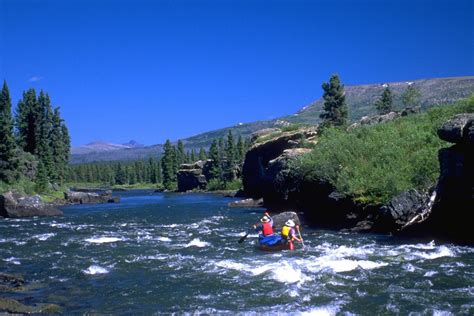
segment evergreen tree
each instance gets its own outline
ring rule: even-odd
[[[402,94],[401,97],[401,101],[404,107],[415,107],[419,105],[419,100],[421,95],[419,91],[412,85],[414,84],[410,84],[407,88]]]
[[[225,151],[224,140],[222,137],[218,139],[218,162],[222,167],[222,164],[225,158]]]
[[[196,154],[194,147],[191,151],[190,160],[191,163],[193,163],[197,161],[198,160]]]
[[[13,121],[11,109],[11,100],[9,90],[6,81],[4,81],[3,87],[0,93],[0,181],[2,181],[10,183],[14,181],[16,168],[13,163],[15,152],[15,145],[13,133]]]
[[[320,118],[323,120],[322,125],[325,126],[343,126],[347,124],[348,111],[345,99],[344,91],[344,87],[341,83],[338,75],[332,75],[328,83],[323,83],[322,87],[324,91],[323,96],[324,102],[323,109],[323,113],[320,114]]]
[[[55,171],[53,160],[53,156],[51,142],[50,138],[52,130],[52,122],[53,116],[51,102],[49,96],[42,91],[41,90],[38,100],[38,111],[36,119],[37,124],[35,142],[36,140],[35,152],[34,154],[41,160],[47,173],[49,178],[57,178],[56,169]]]
[[[384,90],[379,100],[377,100],[375,105],[377,109],[380,114],[386,114],[392,111],[393,107],[393,96],[390,88],[387,86]]]
[[[177,167],[179,170],[179,166],[184,163],[187,163],[187,159],[186,154],[184,148],[183,142],[180,140],[178,140],[177,147]]]
[[[207,155],[205,149],[202,147],[201,146],[199,153],[199,160],[204,161],[208,160],[207,159]]]
[[[157,183],[163,183],[163,177],[162,168],[161,159],[156,165],[156,170],[155,168],[156,176]]]
[[[35,155],[36,149],[37,142],[36,138],[38,134],[37,127],[38,129],[38,121],[37,123],[39,113],[38,102],[36,97],[36,93],[34,89],[30,89],[23,93],[23,98],[19,101],[15,120],[17,132],[18,142],[19,146],[25,151]]]
[[[174,147],[168,139],[164,146],[164,153],[161,162],[162,171],[163,175],[163,184],[166,189],[172,189],[176,180],[176,173],[177,169],[176,162],[176,151]]]
[[[226,154],[225,166],[224,171],[224,180],[227,181],[231,181],[234,179],[234,175],[235,159],[236,153],[234,140],[231,129],[228,132],[226,146],[225,150]]]
[[[243,161],[245,153],[245,144],[243,140],[241,135],[240,134],[237,142],[236,155],[236,160],[239,162]]]
[[[120,185],[122,185],[128,183],[128,179],[127,176],[126,171],[120,162],[119,164],[118,162],[116,169],[117,167],[115,174],[116,174],[115,178],[115,182]]]
[[[36,189],[39,193],[47,191],[49,183],[48,178],[47,171],[42,161],[40,160],[38,164],[38,168],[35,181],[36,185]]]
[[[228,131],[226,146],[225,150],[226,152],[226,157],[228,164],[233,165],[235,161],[236,155],[236,146],[235,144],[233,135],[231,130]]]
[[[210,149],[209,150],[209,157],[212,161],[211,163],[209,172],[212,179],[218,179],[220,180],[222,176],[222,170],[220,162],[220,157],[219,153],[218,144],[216,140],[214,140],[211,145]]]

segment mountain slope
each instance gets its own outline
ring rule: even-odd
[[[349,109],[350,121],[358,120],[363,116],[376,113],[374,103],[382,93],[384,87],[387,83],[393,91],[395,108],[401,108],[400,96],[410,83],[421,93],[420,104],[423,110],[441,104],[450,104],[467,97],[474,93],[474,75],[466,77],[442,78],[427,79],[412,81],[349,86],[345,86],[346,99]],[[226,136],[230,128],[235,136],[240,135],[247,138],[251,133],[264,128],[277,127],[288,122],[293,123],[316,124],[320,122],[319,116],[324,100],[320,98],[294,114],[273,120],[247,123],[211,131],[183,139],[184,146],[188,150],[210,146],[213,139]],[[140,159],[160,155],[162,151],[162,144],[144,147],[119,149],[111,151],[99,151],[79,152],[74,148],[71,157],[71,163],[83,163],[95,161],[126,160]]]

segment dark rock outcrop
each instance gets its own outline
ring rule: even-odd
[[[451,241],[473,245],[474,243],[474,235],[472,232],[472,222],[471,220],[474,209],[474,143],[473,139],[474,129],[474,114],[460,114],[444,124],[438,131],[440,138],[447,141],[456,143],[452,147],[441,149],[438,154],[440,165],[440,175],[436,188],[437,195],[429,217],[410,226],[405,229],[405,233],[428,233],[436,235]]]
[[[177,174],[178,187],[178,191],[183,192],[190,190],[197,189],[204,189],[207,184],[207,180],[205,175],[203,172],[204,167],[207,162],[199,161],[192,164],[182,164]]]
[[[282,184],[287,180],[285,176],[284,168],[289,160],[308,151],[307,149],[301,148],[304,142],[313,142],[317,134],[316,128],[304,128],[295,131],[287,132],[282,132],[267,140],[258,143],[259,138],[255,138],[254,143],[247,153],[242,171],[243,179],[243,185],[246,196],[258,199],[264,197],[266,201],[275,200],[285,200],[285,192],[280,199],[275,186],[288,187]],[[269,133],[262,136],[271,135],[276,132]]]
[[[24,196],[14,191],[10,191],[1,195],[0,196],[0,217],[18,218],[23,217],[46,216],[62,216],[63,212],[51,205],[43,202],[42,201],[39,195],[29,196]]]
[[[106,203],[117,203],[121,200],[117,197],[112,197],[112,190],[99,190],[83,189],[79,189],[81,190],[69,191],[64,193],[66,201],[71,204],[85,204]]]
[[[429,198],[428,194],[417,192],[419,191],[413,189],[408,191],[407,191],[400,194],[391,199],[387,204],[381,206],[378,218],[375,224],[374,231],[385,232],[398,232],[402,227],[406,226],[409,221],[422,212]]]

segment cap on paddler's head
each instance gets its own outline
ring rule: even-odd
[[[263,216],[260,221],[266,223],[264,222],[269,222],[270,220],[271,219],[267,216]]]
[[[290,219],[291,220],[286,221],[285,224],[286,226],[291,227],[295,227],[295,225],[294,221]]]

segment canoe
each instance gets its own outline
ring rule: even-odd
[[[273,251],[290,250],[294,250],[294,246],[292,242],[288,242],[290,243],[278,243],[274,245],[270,246],[269,245],[259,244],[259,249],[263,251]]]

